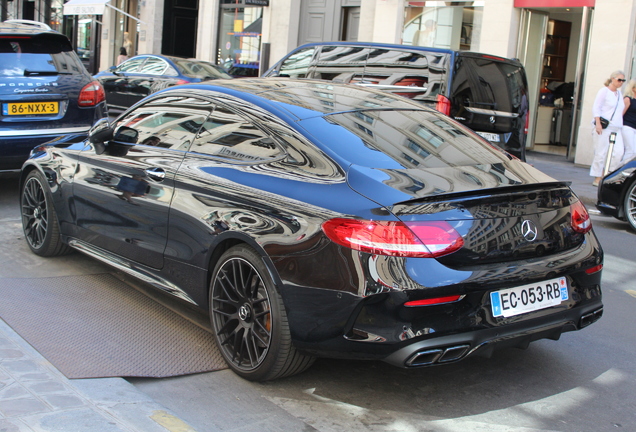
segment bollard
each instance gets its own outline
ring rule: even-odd
[[[613,151],[614,146],[616,139],[617,133],[613,131],[610,135],[609,140],[609,145],[605,163],[603,174],[604,177],[609,173]]]

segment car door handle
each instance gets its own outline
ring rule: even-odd
[[[156,167],[152,168],[149,168],[145,170],[146,175],[151,179],[155,181],[162,182],[165,178],[165,171],[161,168]]]

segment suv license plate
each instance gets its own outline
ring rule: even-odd
[[[479,135],[487,140],[491,142],[500,142],[500,138],[498,134],[482,132],[475,132]]]
[[[558,305],[562,302],[569,299],[567,281],[565,277],[555,279],[493,292],[490,293],[493,316],[497,317],[501,316],[505,317],[509,317]]]
[[[17,103],[9,103],[3,104],[3,115],[26,115],[49,114],[55,114],[59,113],[59,102],[55,101],[56,102],[39,102]]]

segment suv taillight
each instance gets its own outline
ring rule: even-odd
[[[435,108],[437,111],[442,113],[446,115],[450,115],[451,103],[449,99],[444,96],[440,94],[438,94],[436,98],[436,104]]]
[[[102,85],[97,81],[93,81],[82,88],[79,95],[78,100],[78,105],[82,107],[90,107],[95,106],[101,102],[105,100],[105,93]]]
[[[339,218],[334,218],[323,223],[322,229],[329,239],[342,246],[352,249],[373,254],[404,257],[437,258],[455,252],[463,246],[464,242],[460,234],[448,223],[444,221],[412,222],[375,221]]]

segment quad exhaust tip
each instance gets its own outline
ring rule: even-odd
[[[434,349],[416,352],[406,360],[405,365],[407,367],[415,367],[428,366],[436,364],[451,362],[459,360],[469,352],[470,346],[468,345],[462,345],[445,348]]]
[[[581,317],[579,325],[579,328],[583,328],[595,322],[599,319],[600,319],[603,314],[603,309],[602,307],[598,309]]]

